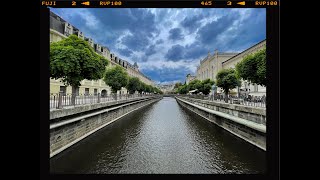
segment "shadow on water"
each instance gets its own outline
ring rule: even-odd
[[[265,172],[266,164],[265,153],[257,148],[232,135],[221,128],[209,122],[203,118],[178,105],[174,98],[168,97],[164,97],[162,100],[142,108],[132,113],[105,127],[71,147],[50,159],[50,173],[92,173],[96,174],[105,173],[261,173]]]

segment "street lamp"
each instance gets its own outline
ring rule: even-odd
[[[212,92],[213,90],[212,96],[212,100],[214,100],[214,95],[217,89],[217,85],[216,87],[213,83],[212,88]]]

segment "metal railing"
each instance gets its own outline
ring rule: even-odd
[[[252,95],[246,96],[239,96],[241,97],[233,96],[229,95],[229,96],[225,98],[225,96],[221,94],[217,94],[213,96],[211,95],[179,95],[179,96],[197,99],[199,99],[211,101],[217,101],[232,104],[239,104],[241,105],[258,107],[266,108],[266,96],[250,96]]]
[[[101,95],[100,93],[96,94],[81,94],[77,95],[71,94],[65,94],[62,92],[58,93],[51,93],[49,99],[50,109],[54,109],[54,108],[58,109],[62,109],[64,107],[70,106],[74,106],[88,104],[95,104],[105,102],[117,101],[122,100],[133,99],[142,97],[157,96],[161,96],[157,94],[124,94],[118,95],[120,94],[114,95],[116,94],[106,95]]]

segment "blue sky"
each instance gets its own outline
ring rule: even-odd
[[[165,84],[179,81],[184,82],[185,76],[189,73],[194,74],[198,65],[200,60],[207,56],[208,52],[213,53],[215,49],[221,52],[240,52],[261,41],[266,39],[266,12],[264,8],[248,9],[244,8],[238,9],[218,9],[202,8],[204,9],[190,8],[183,9],[177,8],[141,8],[89,9],[63,9],[50,9],[55,13],[82,31],[86,37],[91,37],[95,42],[107,47],[119,57],[126,60],[131,63],[137,62],[141,71],[157,83]]]

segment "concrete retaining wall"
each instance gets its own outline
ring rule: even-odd
[[[221,127],[236,136],[256,146],[263,150],[266,150],[266,110],[262,108],[251,107],[247,107],[240,105],[222,103],[196,99],[194,99],[183,97],[176,97],[177,102],[182,106],[188,109],[197,114]]]
[[[100,103],[99,108],[94,108],[99,105],[91,105],[92,107],[87,106],[69,109],[64,109],[50,112],[50,158],[66,149],[76,143],[93,133],[104,127],[109,124],[134,111],[142,107],[150,104],[160,100],[163,97],[149,97],[147,98],[139,98],[139,99],[123,101],[115,103],[115,102],[107,104],[101,105]]]

